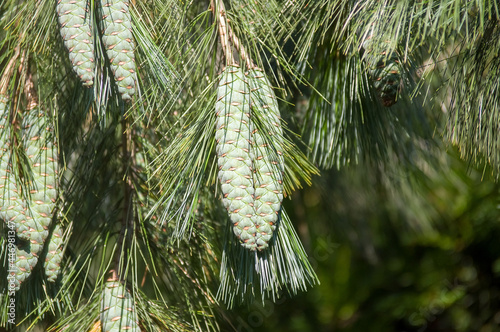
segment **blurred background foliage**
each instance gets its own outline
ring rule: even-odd
[[[486,176],[484,170],[471,167],[459,159],[457,151],[451,149],[439,156],[439,167],[427,170],[410,190],[388,186],[379,170],[362,164],[346,169],[323,172],[321,177],[315,178],[313,186],[302,190],[286,203],[288,208],[322,284],[294,298],[284,298],[263,308],[259,303],[252,305],[242,315],[238,310],[240,331],[498,331],[500,323],[500,260],[499,185]]]

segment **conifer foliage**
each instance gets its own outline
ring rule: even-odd
[[[490,0],[461,2],[457,0],[419,1],[374,0],[342,1],[212,0],[208,1],[144,0],[5,0],[0,2],[0,213],[3,236],[0,240],[0,257],[4,263],[0,272],[0,326],[10,328],[13,323],[6,321],[10,301],[16,300],[16,324],[27,330],[42,326],[50,331],[217,331],[233,325],[237,313],[226,310],[236,305],[269,300],[307,290],[319,282],[289,215],[285,198],[312,181],[321,168],[346,167],[353,163],[368,162],[375,169],[398,175],[420,167],[414,156],[426,156],[428,142],[434,139],[428,119],[438,109],[449,107],[454,117],[447,127],[456,136],[449,140],[472,150],[476,143],[491,156],[498,156],[498,80],[496,59],[498,10]],[[448,103],[449,82],[464,92],[464,82],[475,82],[471,90]],[[431,100],[422,92],[435,84],[429,71],[443,83]],[[454,58],[467,66],[463,71],[440,71],[442,63],[451,66]],[[484,122],[481,91],[488,91],[488,121]],[[461,54],[441,60],[444,50],[458,49]],[[478,140],[468,140],[472,128],[482,129]],[[471,34],[460,41],[443,40],[441,33],[452,34],[458,39]],[[311,220],[294,210],[303,223]],[[469,65],[474,57],[479,72]]]

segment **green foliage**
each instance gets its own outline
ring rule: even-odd
[[[386,178],[388,174],[367,171],[367,164],[336,171],[324,172],[322,179],[293,199],[286,207],[297,222],[308,251],[310,259],[322,282],[319,286],[295,298],[285,298],[275,303],[255,304],[240,312],[242,330],[256,328],[255,322],[263,322],[257,327],[264,331],[302,331],[306,330],[329,331],[333,330],[346,331],[374,330],[389,331],[465,331],[483,329],[495,331],[498,300],[494,295],[499,291],[496,266],[500,249],[495,239],[500,231],[498,220],[499,185],[482,179],[481,169],[471,169],[461,161],[456,150],[447,155],[440,155],[439,167],[425,167],[425,175],[417,185],[396,190]],[[308,218],[313,218],[315,223],[307,223]]]
[[[499,155],[498,141],[499,9],[496,1],[425,0],[257,1],[224,0],[183,2],[171,0],[26,1],[6,0],[0,2],[0,216],[3,235],[0,239],[0,326],[5,329],[63,331],[129,330],[144,331],[210,331],[267,328],[286,331],[433,330],[432,322],[454,331],[489,329],[498,320],[495,279],[498,275],[498,247],[491,243],[498,231],[498,186],[487,176],[498,177]],[[457,145],[464,161],[443,152],[447,145]],[[9,320],[8,304],[16,300],[15,328]],[[243,324],[256,312],[266,319],[251,326]]]
[[[474,46],[469,49],[469,45],[464,42],[460,46],[464,50],[455,63],[452,70],[452,100],[449,115],[449,127],[447,131],[447,138],[454,144],[459,146],[463,157],[476,163],[481,163],[484,158],[496,168],[500,167],[500,155],[498,154],[500,143],[498,132],[500,89],[500,84],[497,78],[500,72],[500,61],[498,55],[498,50],[500,46],[500,41],[497,37],[499,32],[498,19],[492,19],[485,22],[485,31],[470,32],[468,38]]]

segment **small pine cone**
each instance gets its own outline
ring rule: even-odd
[[[247,75],[251,91],[251,98],[252,120],[257,112],[261,116],[262,126],[261,130],[254,129],[252,135],[254,163],[255,211],[254,222],[257,226],[257,240],[258,250],[262,250],[268,247],[269,243],[276,228],[283,198],[283,174],[284,160],[281,152],[283,133],[280,121],[280,114],[276,97],[270,84],[263,71],[259,69],[251,69]],[[269,137],[266,142],[266,133]]]
[[[45,273],[47,280],[51,282],[56,282],[57,278],[60,273],[60,265],[64,254],[63,249],[63,231],[62,227],[58,223],[54,229],[48,243],[48,249],[44,264]]]
[[[94,65],[94,47],[92,30],[90,22],[89,7],[89,0],[58,0],[56,7],[59,22],[61,27],[60,31],[66,47],[69,51],[69,56],[74,70],[85,86],[90,86],[93,84],[95,63]]]
[[[16,248],[16,254],[15,261],[14,265],[9,267],[8,272],[8,277],[7,277],[9,284],[13,283],[15,287],[15,291],[18,291],[20,289],[20,285],[30,276],[33,269],[36,265],[38,261],[38,257],[30,252],[32,249],[24,247],[22,248]]]
[[[58,163],[57,148],[53,142],[53,135],[51,125],[45,114],[40,110],[36,108],[28,113],[25,117],[23,123],[24,136],[27,156],[30,161],[34,181],[30,186],[30,192],[26,215],[26,222],[33,226],[29,230],[32,252],[39,254],[48,236],[57,197],[57,183]],[[36,245],[40,251],[34,249],[34,245]]]
[[[132,33],[132,29],[131,16],[129,10],[129,2],[121,0],[100,0],[100,8],[102,16],[101,24],[102,34],[102,40],[109,58],[111,66],[119,92],[124,100],[130,100],[135,92],[135,76],[136,68],[134,52],[135,45]]]
[[[373,38],[369,37],[363,44],[364,54],[363,58],[368,68],[368,72],[374,88],[383,106],[388,107],[394,105],[397,101],[399,93],[401,89],[401,76],[399,62],[397,54],[393,51],[387,56],[387,51],[388,47],[375,47]]]
[[[140,332],[137,316],[134,305],[133,299],[129,292],[124,285],[117,281],[108,281],[105,285],[102,296],[101,307],[101,315],[100,320],[102,324],[102,332],[118,332],[124,330],[131,332]]]
[[[251,216],[255,214],[254,206],[254,192],[251,147],[250,102],[248,87],[244,80],[244,76],[240,68],[233,66],[227,66],[219,83],[215,108],[217,117],[216,130],[216,148],[219,170],[218,175],[221,185],[223,197],[222,201],[229,213],[233,226],[233,231],[240,241],[243,247],[253,251],[257,249],[256,238],[257,230]]]

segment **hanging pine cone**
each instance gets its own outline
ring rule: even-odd
[[[265,123],[271,124],[270,128],[263,127],[259,131],[256,127],[252,133],[254,165],[255,211],[254,222],[257,228],[257,239],[258,251],[267,248],[277,225],[283,197],[283,173],[284,161],[281,150],[283,133],[280,121],[280,114],[277,101],[272,88],[263,71],[257,68],[249,71],[247,76],[251,91],[251,98],[252,120],[257,112]],[[269,135],[266,142],[265,135]]]
[[[57,183],[58,163],[57,148],[53,142],[53,135],[51,126],[47,117],[40,109],[35,108],[26,115],[23,122],[24,136],[27,156],[30,161],[33,178],[34,182],[30,184],[30,192],[26,217],[27,221],[32,227],[28,230],[31,246],[31,252],[38,255],[43,248],[43,245],[48,236],[57,197]]]
[[[135,75],[136,69],[134,51],[135,46],[131,28],[132,27],[131,18],[129,11],[129,2],[121,0],[100,0],[100,8],[102,16],[101,24],[102,30],[102,40],[106,50],[119,92],[124,100],[130,100],[135,92]]]
[[[130,294],[124,285],[117,281],[109,281],[105,284],[102,296],[101,309],[101,316],[100,320],[102,324],[102,332],[118,332],[124,330],[131,332],[140,332],[140,330],[132,296]]]
[[[374,88],[383,106],[389,107],[393,105],[397,102],[398,97],[401,87],[401,75],[398,57],[395,51],[391,51],[388,55],[389,47],[381,47],[378,45],[374,45],[374,39],[370,36],[363,44],[364,53],[363,58],[368,68],[368,72]]]
[[[69,56],[74,70],[85,86],[90,86],[93,84],[95,63],[94,65],[94,46],[89,13],[89,0],[58,0],[56,7],[59,22],[61,27],[60,31],[66,47],[69,51]]]
[[[0,153],[0,199],[1,203],[0,210],[0,216],[6,223],[9,229],[15,229],[17,236],[23,240],[31,240],[29,229],[36,227],[32,220],[27,220],[25,204],[19,194],[15,178],[12,174],[11,166],[10,162],[11,152],[9,147],[10,143],[10,126],[7,124],[9,112],[6,99],[0,96],[0,144],[1,148]],[[19,290],[21,283],[25,281],[30,275],[38,261],[38,257],[37,253],[41,251],[41,247],[35,242],[41,240],[35,236],[34,239],[35,243],[29,242],[21,247],[16,246],[16,258],[13,266],[9,266],[8,276],[9,282],[14,284],[16,291]]]
[[[0,216],[6,223],[13,222],[17,231],[20,227],[20,221],[25,221],[22,200],[19,195],[14,176],[12,174],[10,140],[10,127],[8,124],[9,110],[6,99],[0,96],[0,199],[1,203],[0,208]]]
[[[255,213],[254,207],[253,162],[251,151],[250,97],[248,87],[244,80],[244,75],[240,68],[235,66],[227,66],[224,71],[218,87],[217,100],[215,107],[217,116],[216,131],[216,148],[219,170],[218,175],[221,185],[224,205],[228,211],[233,225],[233,231],[240,241],[242,246],[250,250],[256,250],[257,230],[252,218]]]
[[[48,245],[48,249],[44,264],[45,273],[47,280],[51,282],[56,282],[57,278],[60,273],[60,266],[63,256],[63,230],[61,226],[57,224],[54,229],[49,240]]]

